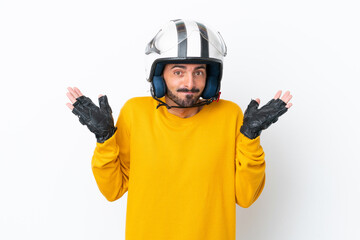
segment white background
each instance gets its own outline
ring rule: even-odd
[[[47,1],[30,1],[2,0],[0,4],[0,78],[1,82],[0,153],[0,239],[124,239],[127,194],[114,203],[107,202],[98,190],[91,171],[90,163],[96,139],[77,119],[65,105],[67,86],[76,86],[95,101],[99,93],[107,94],[116,119],[124,101],[135,96],[149,96],[149,84],[145,81],[144,66],[144,50],[147,43],[168,20],[181,18],[196,19],[219,29],[227,44],[228,52],[225,63],[221,97],[236,102],[244,111],[251,98],[259,97],[263,104],[270,100],[278,89],[290,90],[293,95],[293,106],[278,122],[263,133],[261,142],[266,153],[267,169],[266,187],[257,202],[247,209],[237,206],[237,239],[272,239],[281,240],[310,239],[360,239],[359,226],[360,200],[359,153],[360,141],[358,93],[360,89],[356,84],[360,79],[360,22],[358,1],[305,0],[297,1],[276,0],[270,1],[196,1],[192,0],[174,1],[81,1],[77,0]]]

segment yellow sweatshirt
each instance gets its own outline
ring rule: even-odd
[[[243,117],[242,111],[235,103],[224,100],[207,105],[197,114],[189,118],[181,118],[169,113],[165,107],[156,108],[157,102],[150,97],[131,98],[123,107],[116,124],[117,130],[114,136],[103,143],[97,143],[92,162],[92,169],[100,191],[110,201],[117,200],[128,190],[125,240],[235,240],[236,203],[243,207],[249,207],[259,196],[264,186],[265,178],[265,167],[264,154],[259,138],[251,140],[240,133]]]

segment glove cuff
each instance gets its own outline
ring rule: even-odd
[[[240,132],[244,135],[250,139],[254,139],[259,136],[260,136],[261,132],[261,130],[257,132],[254,132],[250,130],[252,129],[245,125],[242,125],[240,129]]]
[[[113,136],[117,129],[116,127],[111,127],[105,136],[100,136],[96,135],[97,142],[99,143],[103,143],[107,140]]]

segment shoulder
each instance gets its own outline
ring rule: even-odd
[[[210,104],[209,109],[207,112],[207,118],[212,119],[213,119],[218,126],[225,126],[230,128],[233,126],[238,126],[240,121],[242,121],[243,117],[243,114],[241,109],[237,103],[228,100],[220,99],[219,102],[214,102]]]
[[[135,97],[126,101],[124,105],[123,106],[121,111],[126,111],[137,110],[141,109],[142,110],[153,109],[152,107],[154,104],[154,99],[151,97]]]
[[[214,109],[219,109],[217,110],[221,111],[236,113],[242,113],[242,111],[238,104],[229,100],[220,99],[219,102],[215,102],[211,104],[214,104]]]
[[[131,105],[129,106],[134,106],[146,104],[153,104],[153,98],[151,97],[134,97],[130,99],[125,102],[124,106]]]
[[[141,118],[145,116],[150,116],[154,114],[156,107],[157,102],[151,97],[135,97],[126,101],[122,108],[120,112],[120,116],[122,114],[124,115],[131,116],[132,119]]]
[[[149,117],[154,110],[154,101],[152,97],[135,97],[128,100],[127,100],[121,109],[119,114],[118,121],[122,121],[126,123],[129,127],[133,122],[136,121]]]

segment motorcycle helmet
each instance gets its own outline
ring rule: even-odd
[[[214,100],[219,98],[220,82],[222,77],[223,63],[223,59],[227,53],[227,49],[224,41],[219,32],[202,23],[196,21],[179,19],[177,20],[172,20],[162,27],[152,40],[147,45],[145,51],[145,66],[146,78],[151,84],[151,92],[153,97],[160,98],[164,96],[166,92],[166,85],[162,75],[165,65],[174,63],[207,64],[207,75],[206,84],[201,97],[204,99]]]

